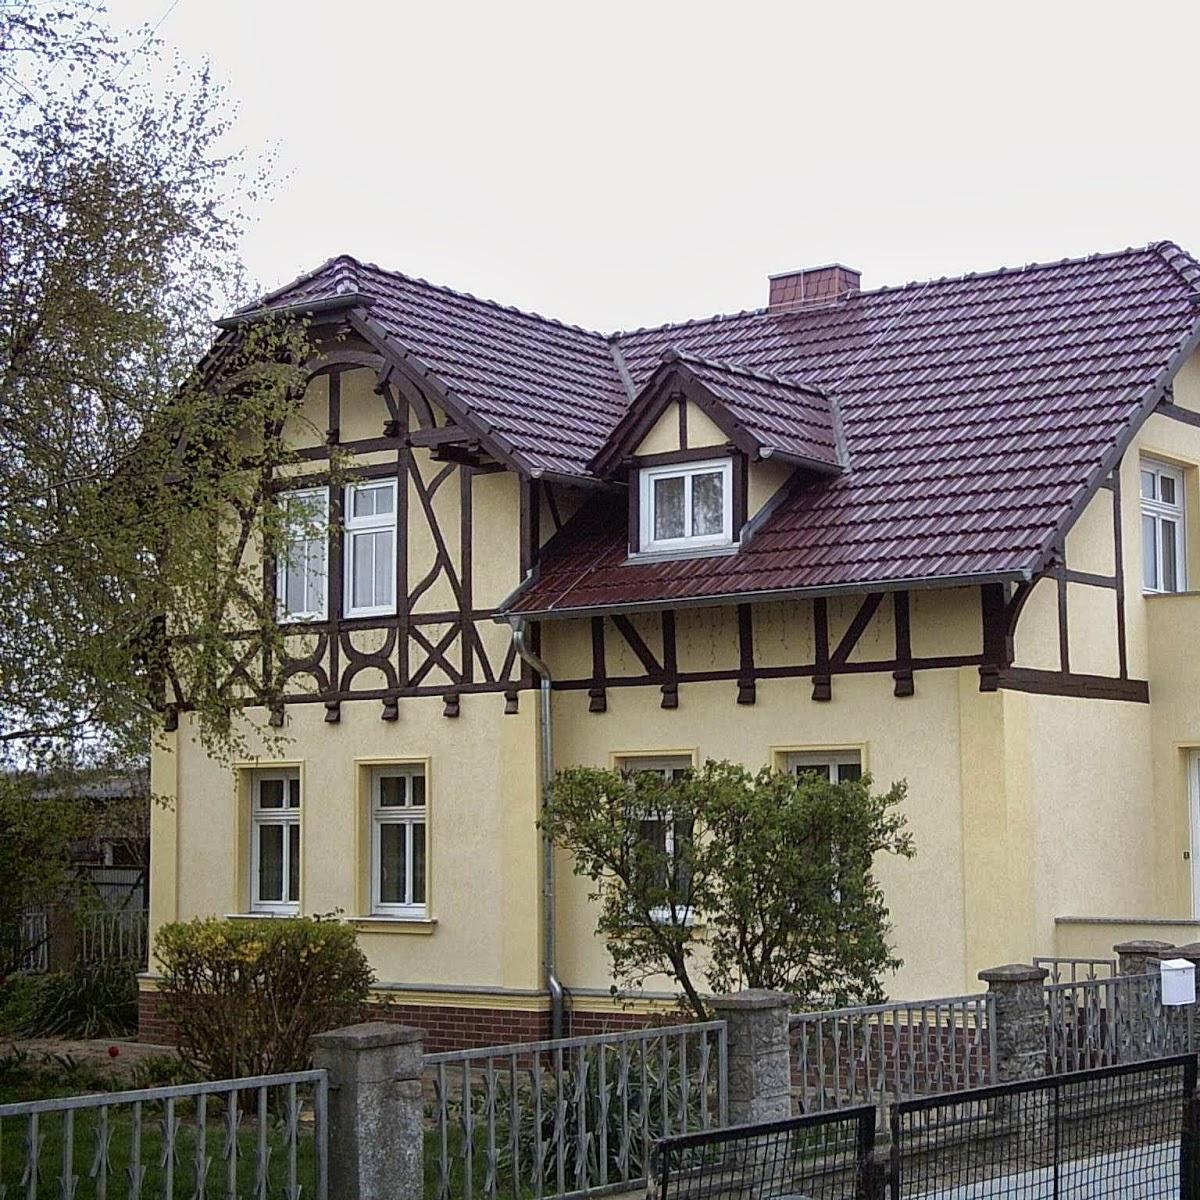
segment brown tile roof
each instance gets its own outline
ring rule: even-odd
[[[663,353],[660,366],[641,389],[607,443],[606,448],[590,466],[597,471],[608,450],[622,444],[622,432],[631,427],[644,398],[652,392],[660,376],[681,370],[703,387],[704,391],[721,405],[755,451],[767,458],[776,453],[833,471],[841,470],[833,405],[819,390],[786,377],[682,353],[673,347]]]
[[[604,337],[340,258],[268,299],[273,304],[309,301],[343,290],[368,296],[371,318],[466,403],[529,471],[583,476],[629,404],[612,351],[618,348],[635,389],[645,383],[669,349],[712,364],[713,386],[734,376],[744,381],[736,402],[775,423],[789,420],[776,386],[820,392],[839,408],[846,457],[844,474],[794,488],[736,556],[625,565],[625,511],[621,498],[597,498],[546,558],[539,576],[511,606],[516,612],[541,612],[808,588],[868,587],[903,581],[992,577],[1040,569],[1046,552],[1196,328],[1200,265],[1170,242],[1140,249],[859,293],[833,304],[782,311],[763,310]],[[804,434],[805,414],[797,410],[777,436]],[[772,377],[769,398],[744,382]]]

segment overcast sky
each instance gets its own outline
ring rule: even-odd
[[[159,34],[191,60],[208,57],[241,106],[239,139],[253,150],[276,146],[280,184],[247,238],[246,259],[257,280],[272,287],[340,252],[525,308],[604,330],[761,306],[768,273],[839,260],[862,270],[864,287],[1094,252],[1169,237],[1200,253],[1200,181],[1196,130],[1200,96],[1193,66],[1200,25],[1200,3],[713,4],[610,0],[475,4],[284,0],[167,0],[109,0],[113,20],[128,26],[165,17]]]

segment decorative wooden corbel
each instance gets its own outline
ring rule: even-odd
[[[676,709],[678,706],[678,682],[668,682],[661,685],[661,707],[664,709]]]
[[[331,724],[340,723],[341,715],[341,701],[337,699],[333,699],[324,701],[325,711],[324,721]]]
[[[444,695],[444,701],[443,716],[449,718],[457,718],[460,714],[460,697],[458,692],[449,692]]]
[[[284,726],[285,716],[284,706],[282,702],[277,702],[270,705],[269,716],[269,726],[276,728]]]
[[[596,713],[602,713],[607,710],[606,689],[601,686],[594,686],[588,690],[589,702],[589,712]]]
[[[383,697],[382,704],[381,719],[385,721],[397,721],[399,716],[398,707],[398,697],[394,694]]]
[[[504,715],[513,715],[519,713],[519,690],[516,688],[507,688],[504,693],[505,700]]]

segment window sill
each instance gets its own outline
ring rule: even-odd
[[[380,915],[349,917],[349,924],[360,932],[394,934],[431,935],[435,930],[437,923],[436,919],[427,918],[396,917]]]
[[[242,921],[263,920],[292,919],[298,918],[300,914],[296,911],[255,911],[240,913],[233,913],[225,914],[225,919]]]
[[[681,547],[677,549],[666,549],[631,552],[626,556],[625,565],[633,565],[662,562],[729,556],[738,553],[741,544],[735,542],[728,545],[709,547]]]

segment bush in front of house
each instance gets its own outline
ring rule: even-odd
[[[309,1041],[314,1033],[361,1021],[373,974],[350,926],[328,917],[252,921],[203,918],[162,926],[155,937],[155,954],[162,969],[158,987],[166,1019],[175,1027],[182,1058],[210,1078],[231,1078],[303,1069],[309,1062]]]
[[[131,960],[117,958],[109,960],[90,962],[80,960],[68,971],[50,974],[37,979],[28,998],[21,1027],[14,1032],[29,1037],[95,1038],[128,1036],[137,1030],[137,981],[138,965]]]

